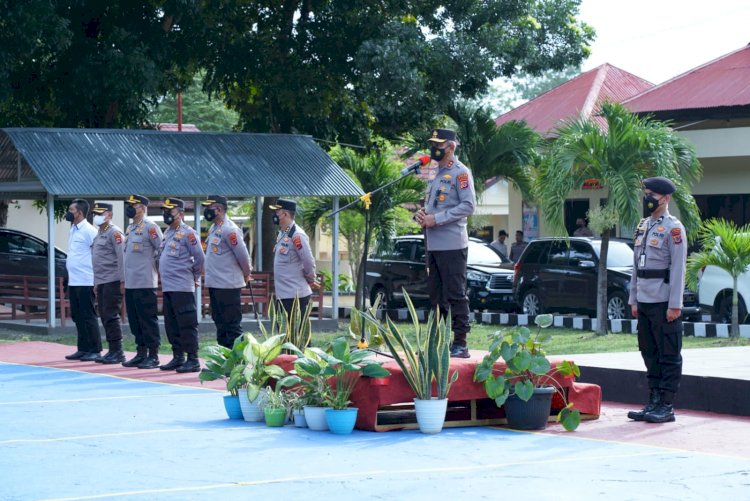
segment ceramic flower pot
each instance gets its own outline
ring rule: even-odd
[[[351,434],[354,428],[357,416],[358,410],[357,408],[348,408],[343,410],[329,409],[325,409],[325,417],[330,431],[335,434]]]
[[[262,409],[262,405],[266,399],[265,395],[262,391],[254,402],[250,402],[248,399],[246,390],[242,389],[239,393],[239,398],[243,416],[245,421],[250,422],[264,422],[264,415]]]
[[[303,409],[296,409],[292,412],[294,425],[301,428],[306,428],[307,426],[306,418]]]
[[[224,405],[225,409],[229,418],[232,419],[243,419],[243,415],[242,413],[238,396],[228,395],[223,396]]]
[[[423,400],[414,398],[416,416],[420,431],[427,434],[435,434],[441,431],[445,421],[448,399],[439,399],[433,398],[429,400]]]
[[[551,413],[551,407],[552,397],[555,392],[555,388],[551,387],[535,388],[533,395],[526,403],[515,395],[511,395],[505,402],[504,406],[508,427],[521,430],[534,430],[545,429]]]
[[[304,414],[307,425],[310,430],[317,431],[327,431],[329,428],[325,416],[326,407],[304,406]]]
[[[268,427],[282,427],[285,422],[287,414],[287,410],[284,408],[273,408],[267,407],[262,411],[264,412],[265,422]]]

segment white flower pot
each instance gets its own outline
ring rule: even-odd
[[[251,402],[248,400],[247,391],[243,389],[239,391],[240,402],[240,406],[242,410],[244,420],[248,422],[265,422],[265,417],[262,405],[267,397],[266,397],[264,392],[261,392],[255,401]]]
[[[439,399],[433,398],[429,400],[422,400],[414,398],[414,403],[416,412],[416,416],[420,431],[426,434],[435,434],[441,431],[445,421],[448,399]]]
[[[325,415],[326,407],[322,407],[304,406],[304,414],[307,425],[310,430],[317,431],[328,431],[328,426]]]
[[[299,410],[293,410],[293,420],[295,427],[306,428],[307,426],[306,418],[303,410],[301,409]]]

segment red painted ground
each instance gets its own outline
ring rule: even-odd
[[[625,415],[634,407],[612,402],[603,402],[600,419],[583,422],[576,432],[567,433],[558,425],[551,425],[544,433],[567,435],[575,439],[589,439],[631,443],[730,456],[750,458],[750,418],[700,412],[677,410],[677,422],[659,425],[631,422]],[[71,346],[42,342],[16,342],[12,343],[0,343],[0,361],[46,367],[81,371],[178,385],[201,386],[197,374],[179,374],[170,371],[130,369],[117,365],[105,365],[88,362],[67,361],[64,356],[76,350]],[[204,384],[204,387],[224,390],[224,382],[218,381]]]

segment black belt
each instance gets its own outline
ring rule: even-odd
[[[669,282],[670,274],[670,269],[638,269],[637,272],[637,278],[656,279],[661,278],[667,283]]]

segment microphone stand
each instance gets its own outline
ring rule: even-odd
[[[396,179],[385,184],[361,196],[357,199],[333,212],[326,215],[326,217],[331,217],[340,212],[351,207],[360,202],[363,203],[365,223],[364,257],[362,265],[362,276],[363,280],[360,297],[362,311],[366,311],[365,294],[365,286],[367,274],[367,262],[368,258],[370,234],[369,219],[369,211],[372,195],[377,193],[409,176],[420,168],[418,166],[416,169],[408,171]],[[364,315],[361,315],[362,319],[361,330],[361,338],[358,344],[358,348],[363,349],[368,349],[369,344],[365,336],[365,328],[364,330],[365,320]],[[391,356],[376,350],[369,350],[379,354]],[[338,257],[334,255],[334,260]]]

